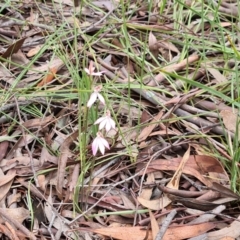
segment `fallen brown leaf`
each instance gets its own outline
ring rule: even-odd
[[[29,51],[27,54],[27,57],[32,57],[36,55],[40,50],[42,47],[40,44],[39,46],[37,46],[33,48],[30,50]]]
[[[152,195],[152,189],[154,188],[150,188],[151,187],[147,188],[143,188],[143,189],[139,196],[140,197],[147,200],[151,200],[150,199]],[[155,182],[154,174],[153,173],[149,173],[147,177],[147,181],[144,183],[148,184],[151,184]]]
[[[238,114],[233,112],[234,111],[229,110],[225,109],[227,110],[222,110],[220,113],[220,115],[222,118],[224,125],[226,128],[228,130],[234,133],[236,133],[236,130],[238,126],[238,140],[240,140],[240,125],[237,123],[239,123],[239,119]]]
[[[6,213],[7,214],[13,218],[20,223],[24,223],[22,222],[27,219],[28,217],[29,219],[30,214],[29,210],[26,209],[22,207],[18,207],[20,208],[7,208],[4,210]],[[2,222],[4,222],[1,215],[0,220]]]
[[[37,86],[40,87],[45,85],[49,83],[56,77],[56,72],[57,74],[58,69],[54,67],[53,67],[51,68],[50,68],[47,74],[42,80],[43,81],[39,82]]]
[[[186,164],[189,158],[190,154],[190,146],[189,146],[187,151],[185,152],[184,156],[183,156],[181,161],[173,176],[171,180],[167,185],[168,188],[178,189],[179,187],[180,178]]]
[[[137,197],[137,199],[141,205],[149,209],[154,210],[160,210],[164,208],[169,205],[172,201],[173,200],[171,200],[165,195],[164,194],[161,198],[153,200],[147,200],[140,197]]]
[[[156,220],[152,212],[149,210],[149,214],[151,221],[151,226],[153,239],[156,239],[157,234],[159,230],[158,222]]]
[[[22,46],[26,38],[25,36],[24,38],[22,38],[18,40],[9,46],[7,50],[2,54],[2,58],[6,58],[5,59],[11,56],[12,54],[17,53]]]
[[[115,227],[113,228],[106,228],[96,229],[92,230],[93,232],[107,236],[117,239],[122,240],[131,240],[144,239],[151,240],[153,239],[152,234],[149,230],[148,235],[147,237],[147,230],[142,229],[142,227]],[[200,235],[214,228],[216,224],[208,222],[210,223],[195,224],[197,225],[187,226],[180,226],[170,227],[166,232],[163,238],[163,240],[171,240],[169,239],[177,240],[189,238]]]
[[[4,142],[0,142],[0,161],[5,157],[9,144],[9,142],[7,141],[2,141]]]
[[[240,230],[239,232],[240,226],[240,217],[238,217],[238,219],[233,222],[227,227],[213,232],[207,233],[207,236],[208,240],[217,240],[221,239],[225,237],[230,237],[235,239],[240,236]]]
[[[228,178],[225,171],[220,162],[216,159],[212,157],[204,155],[197,155],[195,156],[191,155],[188,160],[182,172],[190,175],[196,177],[196,178],[207,186],[210,187],[212,186],[211,179],[208,179],[202,175],[207,174],[209,173],[207,172],[215,172],[224,174]],[[162,159],[158,159],[153,162],[150,163],[146,172],[147,173],[157,171],[155,170],[175,171],[177,170],[182,159],[183,158],[173,158],[170,160]],[[139,163],[137,170],[138,171],[142,174],[143,165]]]

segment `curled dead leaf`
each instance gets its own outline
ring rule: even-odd
[[[171,200],[165,195],[164,194],[161,198],[153,200],[147,200],[140,197],[137,198],[137,199],[140,203],[140,204],[149,209],[154,210],[160,210],[164,208],[169,205],[172,201],[173,200]]]

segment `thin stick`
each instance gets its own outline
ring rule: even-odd
[[[156,237],[155,240],[161,240],[166,232],[166,231],[172,220],[177,213],[176,209],[175,209],[171,211],[168,215],[163,224]]]

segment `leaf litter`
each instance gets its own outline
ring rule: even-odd
[[[75,0],[33,1],[24,0],[0,3],[0,79],[1,93],[0,120],[1,126],[0,149],[0,234],[7,239],[179,239],[231,239],[240,237],[239,230],[239,118],[238,73],[239,63],[238,22],[237,1],[210,1],[209,6],[204,3],[186,1],[148,2],[130,1],[125,4],[111,0],[79,2]],[[88,101],[86,93],[96,86],[103,86],[101,98],[111,111],[113,128],[105,135],[110,148],[103,151],[104,155],[91,152],[96,120],[101,116],[97,113],[86,123],[84,118]],[[103,104],[91,103],[98,112],[103,112]],[[89,74],[94,85],[82,83]]]

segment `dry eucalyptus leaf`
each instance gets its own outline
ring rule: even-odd
[[[23,38],[18,40],[11,44],[5,52],[3,53],[1,57],[3,58],[7,58],[13,55],[14,54],[18,53],[22,46],[26,38],[26,37]]]
[[[18,208],[8,208],[4,209],[7,213],[9,215],[20,223],[21,223],[26,219],[30,217],[30,215],[29,210],[26,209],[22,207]],[[5,220],[3,220],[0,216],[0,222],[5,222]]]
[[[42,45],[39,45],[29,50],[27,54],[27,57],[32,57],[36,55],[38,52],[39,54],[40,49],[41,51]]]
[[[156,239],[157,234],[159,230],[159,228],[158,223],[156,219],[151,211],[149,211],[149,215],[151,220],[151,227],[152,231],[153,239]]]
[[[154,239],[152,235],[151,231],[148,232],[141,227],[114,227],[112,228],[106,227],[104,228],[94,229],[93,232],[107,236],[108,236],[114,239],[129,240],[134,240],[143,239],[150,240]],[[167,229],[162,239],[164,240],[189,239],[189,238],[197,236],[207,232],[215,227],[215,223],[207,222],[209,223],[204,223],[188,226],[172,226],[171,228]]]
[[[162,47],[166,49],[179,54],[180,53],[177,47],[172,43],[168,41],[161,41],[161,43],[158,43],[158,46],[159,48]]]
[[[238,219],[230,224],[229,226],[213,232],[207,233],[207,239],[209,240],[213,240],[222,239],[224,237],[233,237],[235,239],[240,236],[240,230],[239,232],[240,224],[240,217],[238,217]]]
[[[157,44],[157,40],[153,33],[151,32],[150,31],[149,38],[149,49],[151,53],[152,53],[155,58],[157,58],[159,52]]]
[[[209,156],[205,155],[191,155],[185,165],[182,171],[183,173],[188,174],[195,177],[207,186],[211,187],[212,185],[211,181],[202,175],[209,173],[207,172],[214,172],[218,173],[227,174],[226,173],[219,161],[219,160]],[[182,156],[178,158],[171,158],[171,160],[162,159],[158,159],[150,163],[146,172],[147,173],[155,171],[163,170],[164,171],[177,171],[182,160]],[[143,174],[142,167],[143,169],[143,165],[139,164],[137,170],[141,174]]]
[[[207,70],[211,73],[218,83],[223,83],[228,82],[228,81],[225,76],[221,74],[219,70],[216,69],[211,67],[207,67]]]
[[[171,180],[167,185],[167,187],[175,189],[178,189],[179,187],[180,178],[186,163],[188,160],[190,156],[190,146],[184,155],[182,159],[180,164],[179,164],[178,168],[175,173]]]
[[[158,199],[154,200],[147,200],[140,197],[137,198],[137,199],[141,204],[142,205],[145,207],[146,207],[151,210],[160,210],[164,208],[170,204],[173,201],[168,198],[168,197],[164,195],[164,196]]]
[[[12,174],[10,175],[2,176],[0,177],[5,179],[2,184],[1,182],[0,191],[0,201],[5,198],[5,197],[8,193],[9,192],[12,185],[13,179],[15,175],[16,174]],[[4,182],[5,182],[5,184],[3,184]],[[6,183],[5,181],[7,181]]]
[[[151,200],[150,199],[152,195],[153,187],[149,188],[151,187],[147,188],[143,188],[142,193],[141,191],[140,197],[147,200]],[[147,181],[144,183],[148,184],[151,184],[155,182],[155,180],[154,173],[150,173],[148,174],[147,175]]]
[[[150,32],[149,35],[149,46],[151,49],[151,46],[155,45],[157,43],[157,39],[156,38],[152,32]]]
[[[238,128],[238,140],[240,140],[240,126],[238,125],[239,121],[239,119],[238,114],[233,112],[233,111],[225,109],[220,112],[220,117],[221,115],[225,128],[226,126],[226,129],[234,133],[236,133],[236,128]]]

